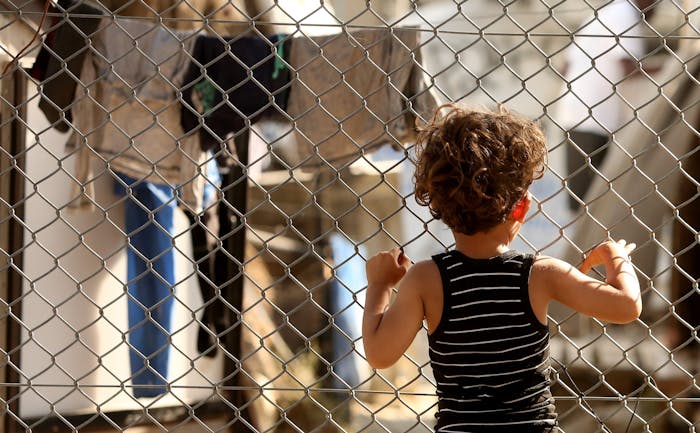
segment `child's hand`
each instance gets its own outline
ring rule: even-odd
[[[376,286],[384,288],[391,288],[396,286],[406,273],[411,265],[410,259],[401,251],[396,247],[388,251],[383,251],[378,253],[369,259],[366,264],[366,269],[368,286]]]
[[[623,239],[613,242],[615,241],[606,241],[593,248],[579,267],[579,270],[584,274],[589,272],[594,267],[602,264],[611,263],[613,259],[620,258],[626,261],[629,261],[629,255],[636,247],[636,243],[628,243]]]

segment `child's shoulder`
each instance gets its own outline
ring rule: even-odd
[[[438,267],[432,259],[428,259],[426,260],[418,261],[410,267],[402,283],[407,283],[421,291],[427,289],[429,289],[436,284],[440,284],[440,273]]]
[[[427,260],[422,260],[415,263],[409,268],[409,273],[414,273],[416,277],[430,277],[432,273],[432,275],[439,275],[439,270],[434,260],[432,259],[425,259]]]

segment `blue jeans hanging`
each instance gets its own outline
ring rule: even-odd
[[[128,239],[127,260],[128,311],[131,379],[134,386],[132,394],[136,397],[154,397],[167,392],[167,383],[172,313],[174,296],[173,289],[175,282],[175,255],[173,246],[175,197],[172,187],[134,179],[121,173],[115,173],[123,183],[115,181],[115,194],[128,196],[125,205],[125,226]]]

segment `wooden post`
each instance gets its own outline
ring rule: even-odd
[[[24,155],[26,136],[26,88],[27,79],[24,71],[19,67],[12,72],[6,75],[0,83],[0,247],[3,252],[0,256],[0,331],[0,345],[3,349],[0,365],[0,373],[4,383],[9,384],[0,388],[0,397],[5,404],[0,410],[0,423],[4,432],[9,433],[16,430],[16,421],[9,413],[19,416],[19,376],[21,333],[19,324],[10,318],[12,314],[18,317],[21,313],[22,276],[17,270],[22,269],[24,237],[24,232],[21,222],[24,218]]]

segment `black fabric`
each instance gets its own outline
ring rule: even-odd
[[[247,118],[252,124],[262,116],[278,110],[285,110],[289,87],[290,74],[279,55],[286,59],[290,42],[281,35],[276,35],[266,39],[259,37],[244,36],[222,40],[218,37],[200,36],[195,42],[192,54],[193,60],[185,75],[182,88],[182,97],[183,105],[181,119],[183,129],[186,134],[199,128],[202,150],[216,150],[229,133],[235,133],[245,128]]]
[[[35,61],[30,71],[30,75],[36,80],[41,82],[45,80],[49,62],[53,56],[49,53],[49,49],[53,50],[56,31],[52,31],[47,33],[41,46],[41,48],[35,59]],[[54,28],[58,22],[58,18],[52,16],[49,28]]]
[[[197,338],[197,350],[207,357],[214,357],[219,345],[223,346],[225,337],[239,322],[235,312],[236,308],[235,294],[232,289],[234,276],[239,270],[230,271],[232,258],[243,261],[244,249],[237,251],[230,247],[230,240],[236,235],[245,236],[240,226],[236,226],[236,221],[240,221],[237,212],[245,212],[239,207],[246,201],[241,197],[232,197],[232,201],[223,200],[211,205],[202,213],[198,215],[188,211],[185,212],[190,222],[191,239],[200,290],[204,306]],[[223,170],[222,175],[222,188],[240,184],[240,170]],[[231,203],[237,203],[234,208]]]
[[[429,337],[430,360],[437,386],[438,406],[436,432],[498,432],[502,433],[549,432],[556,428],[556,414],[549,386],[549,332],[547,327],[539,322],[530,305],[527,283],[534,256],[512,251],[490,259],[472,259],[455,250],[432,258],[440,271],[443,289],[443,310],[439,326]]]
[[[42,83],[41,97],[39,107],[53,127],[63,132],[68,131],[70,126],[67,122],[72,122],[72,115],[69,106],[73,103],[76,87],[80,81],[80,73],[85,55],[89,49],[87,41],[99,26],[101,11],[85,3],[68,0],[60,0],[58,4],[66,13],[58,27],[46,37],[45,43],[42,47],[32,68],[31,75]],[[82,17],[82,15],[93,15],[96,17]],[[66,64],[65,69],[62,62]]]
[[[197,348],[199,352],[208,357],[215,357],[219,339],[232,324],[232,311],[224,302],[225,293],[220,290],[226,286],[226,278],[228,274],[226,269],[228,257],[223,248],[218,241],[223,234],[230,233],[231,229],[230,225],[231,213],[226,205],[221,206],[215,202],[199,215],[189,212],[185,212],[189,220],[193,255],[196,265],[198,281],[203,302],[203,310],[200,320],[201,324],[197,335]]]

